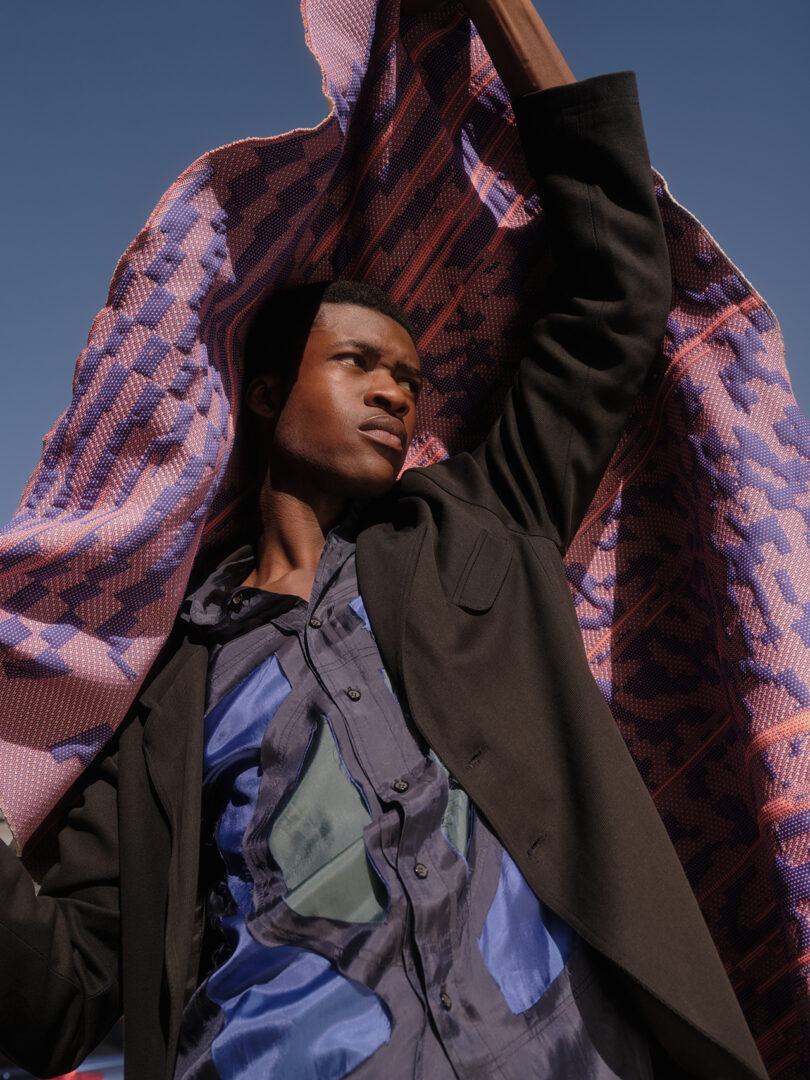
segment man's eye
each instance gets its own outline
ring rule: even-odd
[[[421,384],[416,380],[409,378],[403,378],[399,380],[399,384],[409,391],[414,397],[418,396]]]
[[[340,352],[335,356],[335,360],[339,360],[341,364],[347,364],[352,367],[365,367],[365,362],[362,355],[358,352]]]

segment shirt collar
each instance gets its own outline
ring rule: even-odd
[[[205,641],[224,641],[285,614],[294,607],[305,603],[297,596],[270,593],[260,589],[241,586],[255,564],[256,556],[254,545],[247,544],[238,548],[211,573],[200,586],[185,597],[178,616],[194,628]],[[324,549],[325,553],[339,546],[354,545],[365,503],[354,502],[344,517],[328,534]]]

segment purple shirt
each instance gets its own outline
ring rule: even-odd
[[[422,740],[391,690],[358,592],[351,533],[340,527],[329,534],[309,601],[238,587],[253,563],[249,550],[241,551],[187,600],[184,613],[210,649],[205,730],[204,802],[224,868],[209,902],[209,931],[222,939],[211,971],[186,1008],[175,1080],[236,1080],[272,1076],[334,1080],[343,1076],[401,1078],[574,1076],[600,1078],[648,1076],[647,1048],[598,989],[589,951],[563,922],[538,901],[488,826]],[[623,1072],[614,1071],[616,1050],[605,1051],[605,1040],[630,1062]],[[586,1030],[581,1010],[586,1000],[592,1016]]]

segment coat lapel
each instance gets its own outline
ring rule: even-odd
[[[427,521],[420,518],[421,500],[390,497],[372,503],[359,531],[356,544],[358,585],[370,614],[375,636],[387,673],[396,687],[403,688],[401,664],[404,623],[404,599],[409,588],[427,528]]]
[[[186,641],[140,698],[148,710],[144,723],[143,747],[146,767],[170,829],[171,845],[165,939],[166,975],[170,996],[169,1047],[176,1045],[191,967],[196,967],[193,951],[198,885],[202,784],[203,726],[208,653],[205,646]]]
[[[178,798],[182,796],[189,769],[201,779],[202,722],[208,657],[206,646],[184,641],[172,659],[140,697],[148,711],[144,724],[144,752],[148,769],[167,817],[173,826],[179,824]]]

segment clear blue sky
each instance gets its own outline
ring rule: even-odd
[[[0,400],[0,524],[8,520],[39,454],[42,436],[69,401],[73,367],[121,254],[165,189],[186,165],[208,149],[247,136],[267,135],[318,122],[325,113],[318,69],[305,47],[297,0],[232,0],[228,5],[210,0],[142,0],[128,5],[92,0],[8,0],[0,16],[0,79],[3,167],[0,171],[4,245],[0,284],[4,388]],[[810,300],[804,292],[810,217],[805,191],[810,163],[807,115],[810,104],[810,3],[806,0],[675,0],[547,0],[539,9],[579,78],[626,67],[638,72],[653,163],[667,177],[675,197],[696,213],[776,312],[785,336],[789,368],[800,405],[810,413],[810,367],[805,352],[810,333]]]

